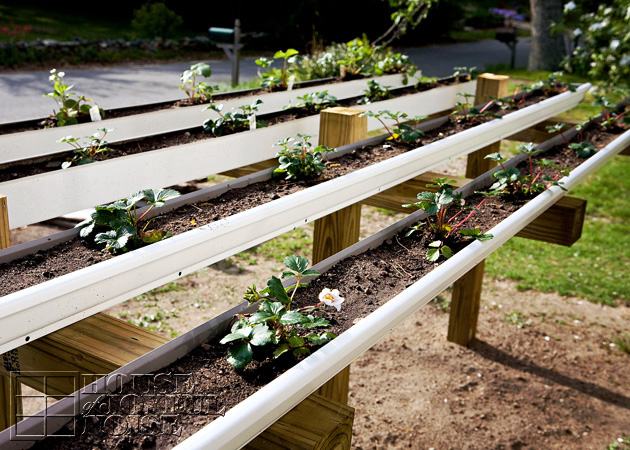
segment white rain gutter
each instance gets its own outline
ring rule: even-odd
[[[474,242],[332,341],[248,398],[177,446],[178,450],[201,449],[235,449],[243,446],[353,361],[395,327],[512,237],[565,194],[559,187],[552,187],[490,230],[494,237],[491,241]],[[243,312],[247,304],[242,304],[113,372],[108,379],[103,378],[48,408],[48,415],[71,415],[83,410],[83,404],[97,400],[97,395],[89,395],[92,386],[98,386],[98,392],[103,392],[108,385],[111,393],[118,389],[116,374],[129,375],[157,371],[188,353],[198,345],[226,332],[234,314]],[[423,212],[419,211],[314,266],[321,274],[347,257],[359,254],[376,247],[411,225],[424,218]],[[630,144],[630,130],[588,160],[561,181],[566,189],[572,189]],[[33,446],[33,441],[16,439],[14,427],[0,433],[0,447],[10,450],[22,450]],[[490,179],[491,170],[459,190],[466,195],[487,184]],[[35,434],[42,428],[37,418],[28,418],[19,424],[22,434]],[[561,142],[561,138],[557,137],[540,146],[546,148]],[[516,157],[507,164],[511,166],[525,159]],[[64,425],[60,422],[50,433]]]
[[[273,158],[278,150],[271,145],[281,139],[301,133],[317,136],[319,131],[319,116],[316,115],[246,132],[205,140],[68,168],[0,183],[0,193],[8,198],[9,222],[11,230],[119,199],[148,186],[170,186]],[[457,94],[462,92],[475,93],[476,81],[432,89],[398,98],[363,106],[356,109],[387,109],[404,111],[411,115],[428,115],[452,108],[457,100]],[[371,117],[368,121],[368,131],[379,129],[383,125]],[[24,150],[24,146],[18,146],[19,151]]]
[[[484,242],[476,241],[445,262],[325,346],[245,400],[174,448],[178,450],[204,449],[211,448],[215,450],[241,448],[371,347],[390,331],[497,249],[565,195],[565,191],[555,186],[542,193],[519,210],[488,231],[494,238]],[[572,189],[630,144],[630,131],[628,131],[561,180],[565,189]],[[357,254],[357,248],[367,249],[367,245],[359,243],[354,250],[350,248],[322,262],[321,266],[329,266],[352,254]],[[382,233],[392,236],[404,227],[394,225]],[[314,269],[324,272],[317,264]]]
[[[108,143],[113,143],[125,141],[187,129],[199,126],[207,119],[220,117],[215,111],[205,110],[207,105],[199,105],[179,108],[175,108],[145,113],[64,127],[53,128],[0,135],[0,163],[5,163],[60,153],[71,150],[67,144],[56,142],[69,134],[75,137],[90,136],[99,128],[112,128],[116,130],[108,135]],[[264,102],[259,108],[258,114],[280,111],[291,102],[295,104],[299,102],[298,97],[313,92],[328,90],[329,94],[341,99],[345,99],[362,95],[367,86],[367,79],[362,79],[301,88],[287,91],[248,96],[222,101],[216,100],[224,105],[223,111],[227,112],[243,105],[248,105],[258,98]],[[402,74],[395,74],[375,78],[379,83],[396,87],[404,86]]]
[[[470,153],[576,105],[591,85],[581,85],[575,93],[567,92],[494,120],[420,148],[254,208],[137,250],[0,298],[0,352],[4,352],[106,309],[116,304],[263,242],[295,228],[362,200],[432,169],[446,161]],[[19,252],[23,245],[0,251],[0,256]],[[362,146],[354,144],[345,147],[345,151]],[[232,186],[229,182],[223,185],[226,189]]]

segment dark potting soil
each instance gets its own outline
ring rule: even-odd
[[[226,361],[226,346],[214,341],[194,349],[191,353],[156,373],[191,374],[186,390],[217,396],[204,414],[186,414],[180,405],[155,404],[139,402],[135,405],[121,404],[115,400],[129,394],[142,399],[147,392],[172,392],[172,384],[148,377],[129,384],[111,401],[104,399],[101,404],[107,405],[107,415],[118,415],[125,418],[114,428],[104,426],[102,417],[81,417],[75,425],[62,431],[78,435],[72,438],[50,438],[34,447],[40,449],[110,448],[115,449],[148,448],[169,449],[196,432],[216,418],[218,413],[224,413],[298,362],[294,357],[288,355],[273,361],[268,350],[257,348],[254,361],[244,369],[235,370]],[[294,300],[294,308],[317,304],[319,292],[326,287],[339,289],[345,300],[340,313],[331,308],[317,311],[316,315],[327,318],[332,325],[325,330],[340,334],[424,276],[443,262],[443,257],[436,263],[428,261],[425,256],[428,244],[437,238],[425,226],[421,231],[405,238],[405,230],[377,248],[356,256],[346,258],[298,292]],[[463,228],[478,228],[487,231],[524,205],[528,201],[489,197],[472,215]],[[558,146],[541,155],[536,155],[533,160],[552,159],[559,165],[576,167],[585,160],[577,158],[574,151]],[[601,148],[617,136],[612,133],[590,133],[588,140]],[[447,241],[455,253],[470,244],[460,235]],[[477,194],[465,199],[468,205],[478,206],[483,197]],[[152,414],[152,418],[139,425],[132,417]],[[528,164],[518,166],[522,173],[528,171]],[[155,431],[165,429],[173,432],[160,434]]]
[[[108,147],[114,151],[98,155],[93,159],[100,161],[156,150],[168,147],[187,144],[217,137],[209,133],[204,132],[201,126],[188,129],[110,145]],[[63,162],[71,160],[74,154],[72,150],[66,152],[30,160],[26,160],[0,165],[0,182],[8,181],[21,178],[60,170]],[[318,113],[312,113],[303,108],[293,108],[288,110],[267,114],[258,115],[258,120],[264,120],[269,126],[313,115]],[[455,83],[455,79],[448,79],[437,82],[424,83],[416,87],[411,86],[395,90],[396,97],[412,94]],[[356,105],[361,96],[338,101],[341,106],[349,106]],[[191,104],[186,100],[181,100],[185,104]],[[200,104],[203,102],[197,101],[193,104]]]
[[[186,205],[157,217],[153,223],[154,227],[163,229],[176,235],[255,207],[306,188],[344,175],[457,133],[493,119],[489,117],[482,117],[473,123],[459,123],[449,122],[425,134],[419,144],[414,145],[390,141],[383,144],[361,148],[327,163],[328,168],[318,179],[304,182],[289,182],[277,177],[270,182],[255,183],[244,188],[230,190],[219,197],[192,205]],[[94,243],[77,238],[55,247],[7,264],[0,265],[0,297],[89,266],[114,257],[104,253]],[[539,101],[540,97],[533,96],[523,103],[521,107]]]

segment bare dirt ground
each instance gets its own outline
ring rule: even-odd
[[[415,449],[605,449],[619,437],[630,434],[630,356],[612,342],[614,337],[629,332],[630,308],[624,305],[614,308],[597,305],[584,300],[533,291],[519,292],[512,281],[485,279],[477,339],[468,349],[446,341],[450,292],[443,292],[436,301],[419,310],[352,365],[350,403],[356,410],[353,445],[356,450]],[[268,277],[279,272],[282,264],[259,249],[245,252],[116,306],[106,312],[171,337],[183,333],[239,302],[246,287],[252,284],[263,285]],[[361,235],[365,237],[398,220],[402,215],[387,215],[364,206]],[[56,230],[29,228],[12,233],[12,243]],[[454,174],[458,172],[458,163],[453,164],[443,172]],[[312,237],[312,225],[303,229]],[[300,252],[310,258],[310,247],[306,245],[307,252]]]

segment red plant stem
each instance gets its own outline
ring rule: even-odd
[[[152,205],[146,212],[141,215],[139,219],[137,219],[137,222],[139,222],[153,209],[154,205]]]
[[[562,137],[566,145],[569,146],[570,144],[566,137],[565,137],[563,132],[560,132],[560,134]]]
[[[453,216],[447,221],[447,224],[449,224],[459,215],[463,212],[463,209],[461,210]]]
[[[482,113],[491,106],[494,102],[494,100],[489,101],[480,111],[479,110],[480,114]]]
[[[531,184],[535,183],[538,178],[539,178],[542,173],[542,170],[541,170],[532,181]]]
[[[454,227],[451,230],[447,235],[446,238],[447,238],[472,216],[475,211],[480,208],[482,204],[486,201],[488,197],[485,197],[477,206],[477,207],[470,212],[467,216]]]
[[[316,308],[324,304],[323,302],[320,302],[315,305],[311,306],[308,306],[297,309],[297,311],[300,311],[313,308]]]

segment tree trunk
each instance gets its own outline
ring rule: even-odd
[[[552,36],[550,32],[551,22],[558,22],[562,19],[563,11],[563,4],[562,0],[530,0],[531,13],[532,17],[532,36],[531,47],[528,66],[528,71],[549,70],[556,70],[565,54],[565,49],[563,37],[560,33]]]

